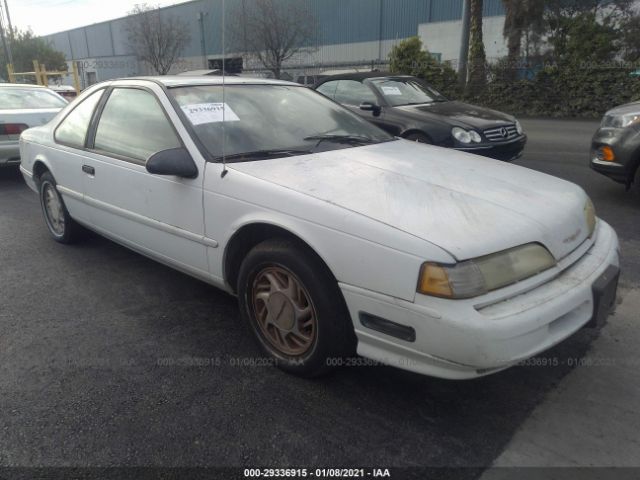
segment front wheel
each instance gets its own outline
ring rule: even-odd
[[[353,352],[355,342],[352,325],[341,293],[335,280],[328,269],[318,257],[297,242],[287,239],[271,239],[263,242],[252,249],[242,263],[238,281],[239,302],[241,311],[262,348],[278,367],[288,372],[307,377],[317,376],[331,371],[332,365],[340,364],[335,360]]]
[[[630,188],[632,196],[636,198],[636,199],[640,199],[640,167],[639,165],[636,169],[634,176],[633,181]]]
[[[80,226],[72,219],[67,210],[63,200],[57,189],[56,181],[50,172],[46,172],[39,178],[39,191],[40,201],[45,222],[52,237],[59,243],[67,244],[75,242],[79,235]]]

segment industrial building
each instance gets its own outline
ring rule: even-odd
[[[306,77],[347,68],[368,68],[385,65],[392,46],[404,38],[419,35],[430,52],[443,61],[457,62],[460,40],[463,0],[299,0],[312,12],[317,24],[318,33],[316,45],[293,58],[285,64],[284,77],[303,82]],[[63,52],[69,61],[78,61],[83,87],[107,79],[151,73],[146,65],[138,61],[129,46],[125,25],[126,17],[44,36],[55,49]],[[242,58],[243,71],[258,75],[267,75],[261,65],[240,52],[229,51],[228,41],[223,49],[223,0],[194,0],[189,2],[162,8],[161,15],[176,15],[189,27],[190,41],[173,69],[176,73],[186,70],[215,68],[223,58]],[[501,0],[484,0],[484,36],[488,59],[496,58],[507,54],[503,37],[504,11]],[[225,0],[226,26],[236,8],[250,9],[255,7],[256,0]]]

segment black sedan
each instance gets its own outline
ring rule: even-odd
[[[615,181],[624,184],[628,190],[633,186],[635,191],[640,193],[640,101],[616,107],[605,114],[600,127],[593,137],[591,149],[591,166],[594,170],[607,176]]]
[[[367,72],[332,76],[324,79],[314,87],[317,91],[339,103],[390,133],[407,139],[470,152],[501,160],[510,161],[520,157],[527,139],[520,124],[513,116],[493,110],[447,99],[416,77],[384,74],[380,72]]]

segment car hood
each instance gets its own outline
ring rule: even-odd
[[[618,106],[608,111],[607,111],[605,115],[622,115],[630,113],[636,113],[640,111],[640,102],[634,102]]]
[[[582,188],[563,180],[514,165],[448,149],[418,144],[403,139],[380,144],[279,159],[229,164],[230,168],[357,213],[439,246],[459,260],[477,257],[531,242],[541,242],[558,260],[570,253],[588,237],[588,230],[584,209],[587,198]]]
[[[445,102],[437,102],[426,104],[392,107],[409,115],[417,119],[445,119],[449,122],[457,126],[463,126],[475,128],[482,130],[515,122],[514,117],[498,111],[486,108],[455,101],[449,101]]]

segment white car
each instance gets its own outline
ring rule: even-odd
[[[241,78],[196,78],[168,77],[114,80],[91,87],[48,125],[28,130],[21,135],[22,172],[28,185],[39,193],[47,227],[57,242],[73,242],[82,225],[130,248],[238,296],[241,311],[267,355],[284,370],[303,375],[317,375],[343,363],[355,350],[363,357],[428,375],[456,379],[472,378],[504,369],[555,345],[587,324],[604,321],[615,297],[619,272],[618,239],[611,227],[597,218],[586,192],[571,183],[521,167],[392,137],[312,90],[289,82]]]
[[[5,166],[16,165],[20,164],[19,151],[19,138],[21,133],[28,128],[45,124],[59,112],[68,102],[58,94],[42,86],[5,83],[0,83],[0,167]]]

